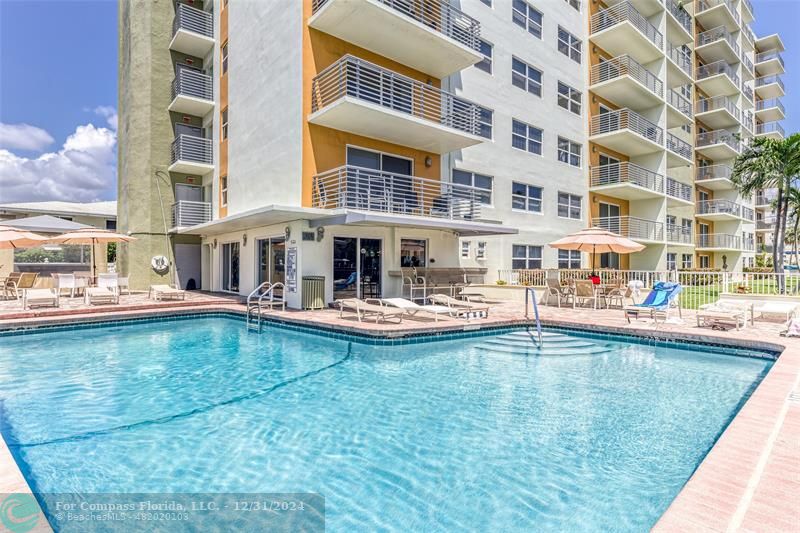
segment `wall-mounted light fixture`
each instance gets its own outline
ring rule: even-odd
[[[285,239],[288,241],[290,239],[291,233],[291,228],[288,226],[286,226],[284,230]]]
[[[324,227],[318,227],[316,231],[316,238],[317,242],[319,242],[323,239],[324,235],[325,232]]]
[[[244,233],[242,237],[243,247],[246,247],[247,245],[248,237],[246,233]]]
[[[217,247],[218,243],[216,237],[213,241],[213,248],[216,249],[217,249]]]
[[[426,156],[424,162],[426,167],[429,168],[432,166],[432,159],[430,156]]]

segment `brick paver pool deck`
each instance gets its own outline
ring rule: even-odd
[[[696,327],[694,311],[684,311],[683,318],[657,325],[648,320],[627,323],[620,310],[602,310],[541,307],[541,318],[545,325],[582,328],[609,333],[633,334],[654,338],[695,340],[779,351],[780,357],[655,526],[654,531],[666,532],[719,531],[800,532],[800,339],[789,339],[778,336],[784,325],[778,322],[759,321],[743,330],[718,331]],[[45,309],[23,312],[17,302],[0,302],[0,330],[41,325],[130,318],[168,314],[225,311],[245,313],[240,298],[217,294],[191,293],[185,301],[157,303],[147,300],[146,294],[123,295],[120,305],[85,307],[78,298],[62,300],[62,310]],[[400,324],[359,321],[351,314],[339,319],[338,311],[330,309],[314,311],[272,311],[265,318],[314,327],[371,335],[395,337],[422,333],[483,328],[489,326],[529,324],[521,303],[507,302],[494,306],[488,319],[445,319],[435,323],[433,318],[404,319]],[[4,443],[0,441],[0,492],[28,492],[26,483]]]

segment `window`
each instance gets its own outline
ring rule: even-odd
[[[493,178],[489,176],[461,170],[453,169],[452,176],[452,181],[456,184],[465,185],[477,188],[481,190],[476,192],[482,204],[487,205],[491,205],[492,201],[492,186]]]
[[[225,140],[228,138],[228,108],[226,107],[221,113],[221,127],[222,139]]]
[[[558,31],[558,50],[565,55],[569,57],[574,61],[581,64],[581,41],[573,35],[559,26]]]
[[[580,0],[565,0],[565,2],[576,10],[580,12],[581,8],[580,4]]]
[[[479,38],[479,47],[480,53],[484,55],[484,59],[479,62],[475,64],[475,67],[486,72],[490,74],[492,73],[492,69],[493,45],[484,40]]]
[[[512,269],[542,269],[542,256],[543,246],[516,245],[512,245]]]
[[[476,258],[477,260],[481,260],[485,259],[486,255],[486,249],[487,243],[484,241],[480,241],[477,243]]]
[[[227,176],[220,177],[220,184],[221,206],[223,207],[227,206],[228,202],[228,181]]]
[[[581,205],[582,201],[580,196],[562,192],[558,192],[558,217],[580,220],[581,218]]]
[[[488,139],[492,139],[493,129],[493,110],[481,107],[479,107],[478,126],[479,124],[479,135]]]
[[[523,28],[536,37],[541,39],[542,33],[542,22],[543,14],[532,7],[522,0],[513,0],[512,15],[513,22]]]
[[[228,43],[227,41],[222,45],[221,52],[222,72],[223,74],[227,73],[228,67]]]
[[[611,252],[600,254],[600,268],[620,269],[620,254]]]
[[[576,250],[558,250],[558,269],[581,269],[581,252]]]
[[[537,213],[542,213],[542,197],[543,189],[540,187],[514,182],[512,184],[512,209],[521,210]]]
[[[468,258],[470,257],[470,253],[471,243],[470,241],[462,241],[461,244],[461,257],[464,258]]]
[[[540,155],[542,154],[542,146],[543,130],[513,119],[512,126],[512,147]]]
[[[692,267],[693,262],[693,258],[692,254],[682,254],[681,267],[683,269],[691,269]]]
[[[564,138],[559,137],[558,139],[557,156],[559,161],[577,167],[581,167],[581,145]]]
[[[515,86],[541,97],[542,89],[542,72],[539,70],[512,56],[512,84]]]
[[[710,268],[710,256],[706,255],[703,255],[699,256],[699,265],[701,269],[706,269]]]
[[[559,81],[558,84],[558,105],[561,107],[578,115],[581,115],[581,92]]]
[[[401,259],[401,267],[426,267],[427,245],[427,240],[423,239],[401,239],[400,251]]]
[[[106,223],[106,230],[115,231],[116,231],[117,227],[116,219],[112,220],[107,218]]]
[[[492,7],[492,0],[479,0],[483,3],[489,7]]]
[[[668,271],[676,270],[677,253],[667,253],[666,258],[666,265]]]

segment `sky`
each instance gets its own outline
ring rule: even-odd
[[[0,203],[47,200],[91,201],[114,199],[116,194],[117,63],[117,0],[0,0]],[[800,130],[800,0],[752,0],[756,18],[752,28],[757,36],[780,33],[787,50],[783,54],[787,71],[782,77],[788,93],[783,99],[787,115],[783,123],[787,134]],[[553,4],[563,8],[563,0],[530,0],[534,4]]]

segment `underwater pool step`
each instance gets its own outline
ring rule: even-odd
[[[477,346],[480,351],[485,352],[501,354],[535,355],[544,356],[550,355],[555,356],[580,355],[598,355],[612,352],[612,350],[606,347],[598,345],[578,348],[563,348],[549,347],[545,344],[540,350],[534,343],[527,347],[523,346],[497,345],[482,344]]]
[[[500,337],[484,341],[484,344],[516,346],[526,346],[537,343],[536,336],[532,337],[516,337],[512,338],[506,337]],[[572,347],[578,348],[598,345],[595,343],[579,339],[575,339],[553,340],[543,336],[543,346],[561,347],[565,348]]]

